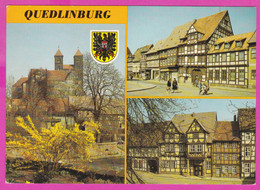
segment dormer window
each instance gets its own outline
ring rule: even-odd
[[[242,41],[236,41],[236,47],[242,47]]]
[[[225,43],[224,47],[225,49],[229,49],[230,47],[230,43]]]
[[[219,45],[215,45],[215,50],[219,50],[220,46]]]

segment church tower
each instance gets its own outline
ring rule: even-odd
[[[79,49],[78,49],[74,56],[74,68],[75,70],[79,70],[83,71],[83,55],[80,51]]]
[[[63,70],[63,56],[60,50],[58,49],[55,55],[54,54],[55,66],[55,70]]]

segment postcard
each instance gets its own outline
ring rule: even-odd
[[[259,142],[257,128],[259,124],[258,103],[257,61],[259,57],[257,51],[259,8],[260,4],[257,0],[247,1],[188,1],[130,1],[66,1],[52,2],[44,0],[33,3],[26,0],[22,2],[16,0],[0,2],[0,114],[1,118],[0,149],[0,189],[76,189],[80,188],[103,189],[214,189],[258,189],[259,181],[257,151]]]

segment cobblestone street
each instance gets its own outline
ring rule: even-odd
[[[157,174],[149,172],[145,172],[135,171],[139,177],[143,180],[145,184],[253,184],[254,182],[255,181],[251,179],[247,180],[243,180],[238,178],[216,178],[206,177],[206,178],[194,176],[188,176],[188,177],[180,175],[174,174]]]
[[[167,93],[166,90],[166,82],[164,81],[148,80],[139,80],[133,79],[135,80],[128,80],[127,83],[127,95],[130,96],[153,96],[174,97],[198,97],[202,98],[213,97],[223,97],[227,98],[232,97],[255,97],[256,93],[256,89],[250,89],[240,88],[228,87],[210,86],[210,89],[208,95],[205,95],[199,94],[199,88],[195,87],[190,83],[182,83],[178,84],[178,90],[173,93]]]

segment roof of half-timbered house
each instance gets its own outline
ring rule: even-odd
[[[196,30],[201,33],[204,34],[202,38],[197,41],[204,41],[208,39],[211,36],[226,14],[228,14],[228,11],[226,10],[212,15],[197,19],[195,23],[193,25]]]
[[[247,49],[249,45],[248,43],[249,41],[253,36],[255,32],[248,32],[250,33],[245,33],[237,35],[225,37],[223,38],[219,38],[216,42],[215,44],[218,45],[220,45],[220,47],[219,49],[215,49],[215,46],[212,46],[208,53],[216,53],[225,52],[236,51],[245,50]],[[237,47],[235,42],[237,41],[242,41],[243,43],[241,47]],[[231,44],[230,48],[226,49],[225,50],[224,44],[227,43],[231,43]]]
[[[154,47],[149,50],[146,54],[156,53],[158,51],[164,48],[163,47],[164,43],[168,40],[167,39],[163,39],[161,40],[160,40],[156,43]]]
[[[179,45],[180,43],[180,39],[185,37],[189,29],[195,21],[196,20],[192,20],[192,21],[186,23],[182,25],[175,27],[168,38],[165,41],[163,45],[162,49],[166,49],[175,47]]]
[[[256,43],[256,32],[255,30],[254,34],[248,42],[249,43]]]
[[[179,114],[174,116],[171,120],[181,133],[186,133],[192,123],[193,123],[194,119],[196,119],[199,123],[203,125],[203,126],[207,132],[212,133],[214,133],[217,119],[217,113],[215,112],[202,112],[204,113],[199,113],[183,114]]]
[[[218,121],[217,124],[214,136],[214,141],[240,141],[239,134],[239,126],[237,121]]]
[[[141,56],[142,54],[140,53],[144,53],[150,50],[153,46],[153,44],[149,44],[151,45],[147,45],[139,48],[135,51],[134,56],[135,57],[133,61],[136,62],[136,61],[140,61],[141,60]]]

